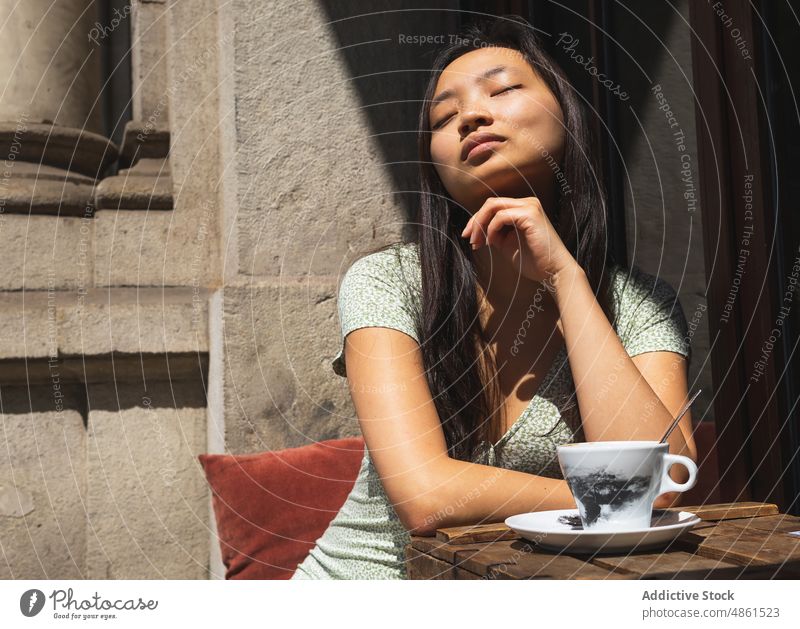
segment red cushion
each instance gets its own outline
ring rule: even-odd
[[[323,441],[303,447],[245,455],[200,454],[199,458],[212,491],[212,501],[227,579],[289,579],[344,503],[355,482],[363,456],[364,442],[362,437]]]

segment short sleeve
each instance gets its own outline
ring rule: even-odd
[[[341,343],[339,352],[331,363],[334,372],[341,377],[346,377],[346,367],[344,353],[344,343],[347,335],[357,329],[367,327],[384,327],[398,330],[419,341],[416,325],[415,309],[418,302],[415,293],[419,285],[414,280],[414,265],[404,263],[404,257],[394,247],[370,254],[355,261],[344,275],[338,290],[338,311],[341,330]],[[406,255],[405,263],[409,261]]]
[[[691,361],[691,346],[689,338],[687,321],[676,292],[669,283],[662,279],[644,272],[634,266],[629,270],[620,270],[617,280],[615,290],[619,310],[617,331],[621,341],[629,356],[656,351],[669,351],[679,353]]]

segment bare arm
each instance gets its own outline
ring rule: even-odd
[[[597,301],[583,270],[576,263],[561,272],[553,280],[555,300],[558,306],[585,435],[587,441],[610,440],[659,440],[684,402],[689,398],[685,357],[673,352],[649,352],[630,358]],[[696,461],[697,455],[692,432],[691,413],[687,412],[668,440],[670,452],[684,455]],[[673,466],[671,476],[678,482],[685,482],[689,475],[683,466]],[[678,496],[671,493],[660,497],[654,506],[661,507],[676,503]]]
[[[405,527],[417,534],[431,534],[438,528],[504,520],[508,516],[529,511],[576,507],[565,481],[453,459],[448,454],[444,432],[425,377],[421,351],[416,341],[402,332],[388,328],[371,327],[358,329],[348,334],[345,347],[348,383],[367,447],[388,496]]]

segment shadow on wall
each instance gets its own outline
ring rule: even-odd
[[[396,191],[417,190],[417,164],[416,131],[418,115],[430,67],[437,51],[460,26],[492,10],[474,3],[451,0],[400,3],[384,0],[367,5],[321,0],[319,4],[328,17],[330,30],[335,36],[340,48],[338,52],[348,68],[354,89],[362,104],[362,112],[372,129],[376,143],[383,155],[385,169],[390,174]],[[626,112],[630,106],[636,112],[659,73],[660,67],[669,60],[669,53],[663,49],[666,33],[680,17],[668,6],[643,6],[624,1],[616,10],[613,31],[625,27],[625,42],[611,43],[611,75],[624,73],[638,82],[623,86],[630,99],[620,104]],[[588,68],[598,61],[591,62],[591,22],[585,14],[584,0],[569,0],[557,5],[550,2],[532,2],[533,23],[548,49],[562,66],[575,87],[584,96],[587,106],[592,109],[592,76]],[[407,216],[412,218],[416,205],[416,193],[398,192]],[[635,125],[620,124],[616,144],[624,150],[629,134],[636,132]],[[428,35],[438,38],[431,43],[419,44],[406,43],[409,36]],[[652,50],[654,54],[635,54],[644,47]]]
[[[361,113],[370,124],[376,145],[382,152],[385,170],[390,174],[408,221],[414,216],[418,196],[413,191],[417,190],[417,162],[416,133],[419,111],[434,54],[441,44],[414,45],[405,42],[406,36],[423,35],[445,35],[457,31],[459,2],[455,0],[398,3],[390,0],[382,0],[366,4],[324,0],[319,3],[328,16],[330,30],[335,36],[340,48],[338,53],[347,66],[354,89],[363,107]]]
[[[10,415],[75,411],[82,415],[85,427],[89,410],[114,411],[137,408],[206,408],[204,385],[207,377],[208,354],[182,353],[168,355],[116,353],[112,355],[60,357],[57,363],[50,363],[44,360],[28,360],[23,371],[17,361],[0,361],[0,413]]]

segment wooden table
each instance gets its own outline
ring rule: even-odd
[[[662,550],[629,553],[588,555],[547,551],[524,539],[503,524],[495,524],[439,529],[434,537],[413,536],[406,550],[407,572],[410,579],[671,579],[800,578],[800,536],[789,534],[800,531],[800,517],[780,514],[776,505],[748,502],[673,508],[675,510],[692,512],[704,520]]]

